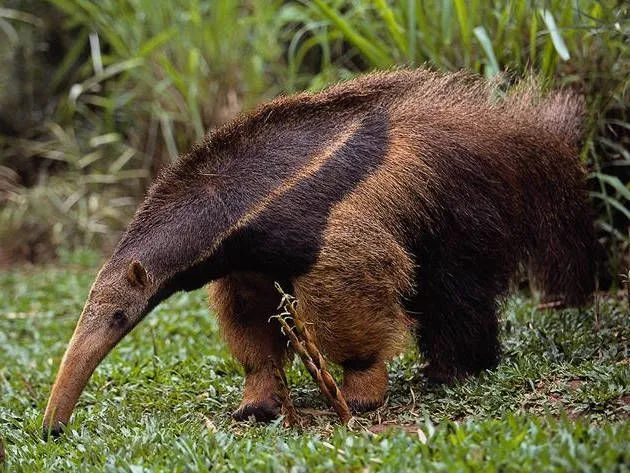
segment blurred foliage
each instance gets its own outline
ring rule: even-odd
[[[630,109],[630,7],[622,1],[560,0],[517,2],[493,0],[307,0],[297,1],[175,0],[163,3],[144,0],[68,0],[28,1],[10,0],[0,11],[0,45],[0,82],[0,173],[0,242],[17,242],[26,249],[9,253],[34,259],[61,246],[110,243],[128,218],[153,175],[208,130],[228,120],[237,113],[279,93],[320,88],[368,69],[425,65],[447,70],[472,69],[492,78],[506,69],[505,81],[532,71],[542,76],[550,86],[574,86],[588,98],[588,116],[582,156],[590,168],[592,197],[602,241],[607,246],[613,275],[628,264],[630,207]]]
[[[0,10],[0,18],[8,25],[29,19],[14,35],[18,39],[3,59],[12,73],[2,79],[8,86],[0,97],[0,121],[17,124],[2,131],[0,146],[0,198],[5,201],[0,214],[0,240],[5,248],[4,259],[17,258],[40,260],[60,246],[111,243],[128,219],[152,176],[203,135],[204,131],[223,122],[263,98],[278,94],[276,74],[282,75],[282,52],[272,20],[281,2],[259,2],[246,5],[232,1],[189,1],[154,2],[142,0],[100,1],[52,0],[23,4],[30,12],[7,8]],[[55,12],[53,26],[35,16],[41,5]],[[12,109],[31,110],[36,119],[14,120]],[[43,44],[43,50],[24,55],[20,33],[24,29],[24,41],[34,51]],[[62,58],[51,67],[45,68],[49,50]],[[21,89],[36,90],[46,99],[36,102]],[[25,80],[20,71],[25,65],[32,72]],[[26,236],[15,240],[14,235]]]

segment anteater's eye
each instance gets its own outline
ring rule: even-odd
[[[113,315],[113,320],[115,324],[120,325],[124,324],[125,323],[127,318],[125,314],[122,310],[116,310]]]

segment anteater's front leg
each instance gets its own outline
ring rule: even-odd
[[[210,301],[216,310],[223,335],[231,352],[243,366],[245,371],[245,387],[242,402],[233,415],[237,419],[245,419],[253,415],[258,421],[267,421],[277,417],[281,407],[277,392],[277,387],[271,366],[271,359],[280,367],[285,360],[287,344],[276,321],[268,319],[277,312],[280,297],[274,286],[273,282],[258,273],[234,273],[215,282],[210,287]]]

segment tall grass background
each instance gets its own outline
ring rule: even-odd
[[[367,70],[422,65],[444,70],[469,69],[508,81],[526,74],[538,74],[549,87],[574,87],[584,94],[589,105],[581,157],[589,169],[590,189],[600,237],[608,253],[608,268],[612,276],[627,268],[630,245],[628,226],[630,219],[630,94],[630,7],[622,1],[572,0],[521,1],[475,0],[313,0],[293,1],[175,0],[164,2],[141,0],[55,0],[30,2],[10,0],[0,11],[0,168],[0,262],[21,259],[36,261],[53,256],[59,248],[88,245],[108,247],[128,220],[152,177],[206,132],[257,103],[281,93],[317,89]]]

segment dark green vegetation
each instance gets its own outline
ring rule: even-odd
[[[288,1],[184,0],[157,2],[146,0],[56,0],[40,1],[7,0],[0,11],[0,238],[0,263],[17,259],[45,260],[63,246],[110,245],[128,220],[151,177],[209,129],[277,93],[318,88],[369,69],[427,64],[444,70],[471,69],[490,77],[507,68],[503,81],[533,70],[553,87],[570,86],[582,91],[587,100],[586,134],[581,156],[589,168],[590,188],[600,239],[608,249],[610,276],[614,278],[628,267],[630,203],[629,171],[630,89],[630,6],[622,0],[551,0],[543,2],[492,0],[316,0]]]
[[[233,422],[228,415],[239,403],[243,375],[220,341],[216,321],[207,309],[204,291],[177,295],[157,309],[101,364],[81,398],[68,432],[62,438],[47,443],[41,440],[41,417],[53,377],[93,279],[98,257],[77,253],[64,256],[61,267],[0,273],[0,435],[6,447],[6,471],[56,471],[255,471],[422,471],[630,471],[630,322],[627,298],[600,300],[599,309],[544,312],[523,296],[510,299],[502,313],[504,360],[496,370],[450,387],[428,387],[421,373],[421,363],[411,350],[390,364],[390,394],[387,408],[356,420],[349,430],[336,426],[336,419],[325,412],[319,392],[300,364],[294,363],[287,372],[297,408],[309,407],[300,413],[307,425],[303,431],[284,428],[278,423],[267,426]]]

